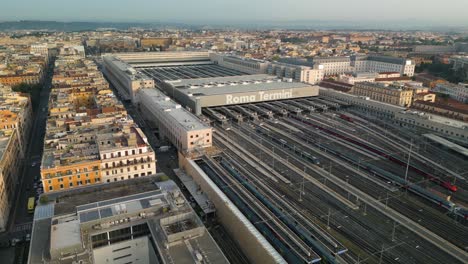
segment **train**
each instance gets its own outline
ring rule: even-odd
[[[273,214],[287,226],[308,245],[321,256],[326,263],[336,263],[335,252],[326,250],[310,232],[300,225],[293,219],[289,216],[285,214],[282,210],[269,201],[266,197],[259,192],[256,187],[252,185],[243,178],[230,164],[223,160],[220,163],[222,167],[228,171],[238,181],[268,208],[270,209]]]
[[[340,114],[339,117],[342,119],[352,123],[354,122],[354,119],[349,116],[348,116],[344,114]]]
[[[415,184],[408,184],[405,180],[398,176],[369,163],[360,161],[353,157],[337,151],[325,145],[320,145],[320,148],[325,149],[327,152],[332,154],[373,174],[381,178],[394,183],[408,190],[413,193],[430,201],[448,210],[448,211],[465,219],[468,219],[468,211],[466,208],[458,206],[454,203],[450,201],[446,200],[422,187]]]
[[[273,229],[260,218],[257,214],[251,207],[251,206],[238,197],[236,193],[230,188],[223,188],[223,191],[229,198],[242,212],[250,221],[252,223],[256,223],[255,226],[258,230],[281,254],[287,262],[292,263],[301,263],[303,262],[300,256],[299,256],[286,244],[282,240],[281,236]],[[219,187],[226,186],[226,184],[211,168],[211,167],[202,160],[197,160],[196,163]]]
[[[266,128],[262,127],[257,127],[256,130],[259,133],[267,136],[273,141],[294,152],[303,158],[311,162],[316,165],[320,165],[320,159],[307,152],[301,150],[293,145],[293,146],[289,145],[287,141],[283,139],[279,139],[275,137],[270,136],[270,134],[266,132],[270,132],[270,130]]]
[[[402,166],[406,166],[408,164],[401,159],[392,155],[387,154],[383,149],[373,146],[371,146],[353,138],[346,136],[335,131],[324,127],[319,126],[313,123],[302,117],[298,116],[291,115],[292,118],[297,120],[308,125],[315,127],[325,132],[345,140],[359,146],[391,161]],[[409,169],[423,176],[429,180],[448,190],[455,193],[459,188],[455,185],[454,185],[448,181],[441,180],[440,178],[436,177],[429,173],[413,165],[409,165]]]

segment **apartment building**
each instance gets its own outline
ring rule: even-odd
[[[405,107],[409,107],[411,105],[413,98],[413,89],[401,86],[388,85],[384,85],[375,83],[365,82],[357,83],[352,89],[351,93],[355,95],[367,97],[374,100],[387,103]]]
[[[101,162],[101,173],[103,182],[117,181],[151,175],[156,173],[156,166],[155,153],[149,145],[146,137],[140,128],[133,127],[125,124],[123,129],[106,128],[107,131],[101,131],[97,138],[98,145]]]
[[[17,185],[19,181],[20,168],[25,157],[26,143],[29,138],[31,126],[32,108],[29,96],[19,94],[12,92],[10,88],[0,85],[0,120],[0,231],[5,231],[9,216],[10,211]]]
[[[9,53],[3,56],[0,55],[0,77],[0,84],[11,86],[17,85],[22,83],[31,84],[38,84],[42,82],[45,76],[46,72],[46,68],[48,64],[48,56],[41,54],[25,54]]]
[[[53,80],[53,85],[49,103],[49,115],[47,123],[41,171],[42,180],[45,192],[69,189],[81,186],[120,180],[149,175],[156,172],[155,155],[141,130],[137,129],[122,104],[117,99],[110,89],[108,84],[93,62],[89,60],[71,55],[57,58]],[[133,166],[129,172],[130,164],[134,165],[138,161],[138,169]],[[121,154],[126,152],[132,154],[126,156]],[[143,164],[145,169],[140,169]]]

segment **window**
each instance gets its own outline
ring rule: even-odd
[[[73,182],[70,182],[69,185],[71,187],[73,187]]]
[[[49,186],[49,191],[52,191],[53,189],[53,187],[51,186]]]

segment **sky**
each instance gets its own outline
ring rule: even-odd
[[[223,23],[242,23],[260,21],[265,21],[277,23],[295,21],[341,21],[367,23],[378,21],[395,22],[403,24],[414,23],[423,24],[468,26],[468,0],[321,0],[163,0],[58,0],[3,0],[0,6],[0,21],[32,20],[65,21],[146,22]]]

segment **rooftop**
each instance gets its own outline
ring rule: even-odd
[[[168,82],[174,87],[187,95],[196,97],[201,96],[217,95],[239,93],[286,89],[301,88],[311,86],[303,83],[283,81],[275,76],[263,74],[259,74],[255,75],[248,75],[225,77],[194,79],[186,79],[178,81]]]
[[[152,67],[142,68],[138,70],[142,72],[147,75],[152,77],[155,80],[161,82],[166,81],[170,81],[184,79],[190,79],[207,78],[229,76],[244,75],[245,73],[232,69],[213,64],[204,64],[202,65],[192,65],[176,66]]]
[[[157,108],[158,112],[162,112],[177,123],[181,124],[182,127],[187,131],[199,130],[204,129],[210,128],[198,118],[165,95],[157,89],[140,89],[137,95],[146,100],[150,100],[153,102],[147,106]]]
[[[51,214],[34,219],[30,252],[30,263],[55,263],[58,257],[62,258],[60,263],[67,263],[67,256],[71,253],[81,259],[92,259],[93,250],[109,245],[97,242],[91,238],[104,232],[109,232],[113,230],[123,230],[128,227],[145,225],[149,228],[143,235],[151,238],[157,242],[155,254],[166,261],[171,260],[175,263],[197,263],[197,259],[202,258],[213,263],[228,263],[226,258],[173,181],[155,182],[164,175],[157,175],[129,180],[125,184],[121,182],[112,183],[48,195],[49,201],[56,201],[47,205],[39,205],[35,211],[51,205],[55,207]],[[148,251],[153,251],[153,247],[147,247]],[[70,208],[63,211],[59,208]]]

